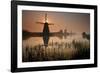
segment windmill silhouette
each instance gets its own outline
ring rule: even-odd
[[[23,30],[23,40],[28,39],[30,37],[42,37],[43,38],[44,46],[47,47],[48,45],[48,44],[50,37],[57,37],[61,39],[63,38],[63,35],[65,39],[67,36],[71,35],[71,36],[75,34],[75,33],[70,32],[72,33],[68,32],[67,32],[66,28],[63,33],[63,30],[61,30],[57,32],[50,32],[49,25],[55,25],[53,23],[49,23],[48,21],[48,17],[46,12],[45,17],[45,22],[35,22],[38,24],[43,24],[44,25],[43,30],[42,32],[30,32]]]
[[[48,23],[47,20],[47,14],[45,14],[45,22],[44,23],[42,22],[35,22],[39,24],[44,24],[43,31],[43,36],[42,34],[43,38],[43,39],[45,47],[47,47],[49,39],[50,33],[49,26],[47,25],[55,25],[52,23]]]

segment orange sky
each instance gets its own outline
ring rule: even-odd
[[[35,23],[39,21],[40,22],[44,22],[45,18],[45,13],[49,14],[48,15],[48,22],[53,23],[55,24],[53,25],[49,25],[51,33],[52,32],[56,32],[62,29],[67,29],[67,31],[71,32],[69,31],[76,32],[82,32],[80,33],[85,32],[90,32],[90,14],[84,13],[75,13],[61,12],[49,12],[39,11],[35,11],[23,10],[22,13],[22,21],[23,29],[26,30],[30,31],[31,32],[42,32],[43,28],[43,26],[44,25]]]

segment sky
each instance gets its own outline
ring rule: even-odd
[[[37,11],[27,10],[23,10],[22,13],[22,24],[23,30],[26,30],[32,32],[42,32],[43,30],[43,26],[45,25],[41,24],[37,24],[36,22],[44,22],[45,20],[45,13],[47,13],[47,18],[49,19],[47,19],[49,23],[53,23],[55,25],[49,25],[50,32],[56,32],[62,30],[67,29],[67,31],[78,32],[82,33],[83,32],[90,32],[90,14],[86,13],[78,13],[72,12],[74,13],[68,12],[52,12],[48,11],[50,12],[46,11]]]

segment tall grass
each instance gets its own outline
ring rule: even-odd
[[[23,62],[27,62],[38,61],[47,61],[62,60],[68,60],[83,59],[89,59],[90,57],[90,43],[89,42],[77,41],[73,40],[71,43],[65,42],[57,43],[59,42],[52,43],[52,42],[48,44],[48,47],[43,46],[42,44],[34,46],[34,47],[27,46],[26,48],[23,48],[22,59]]]

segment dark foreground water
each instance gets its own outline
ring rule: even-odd
[[[39,44],[34,42],[35,41],[31,40],[32,41],[31,43],[27,41],[25,41],[24,41],[23,45],[24,43],[22,51],[22,61],[25,62],[32,62],[45,61],[49,61],[64,60],[75,60],[80,59],[78,60],[83,59],[89,59],[90,57],[90,43],[89,41],[84,39],[85,40],[71,40],[70,42],[62,41],[58,42],[60,41],[52,42],[54,41],[49,42],[48,47],[46,47],[43,45],[44,44],[40,42]],[[25,45],[26,42],[28,43],[26,44],[32,44],[30,45]]]

